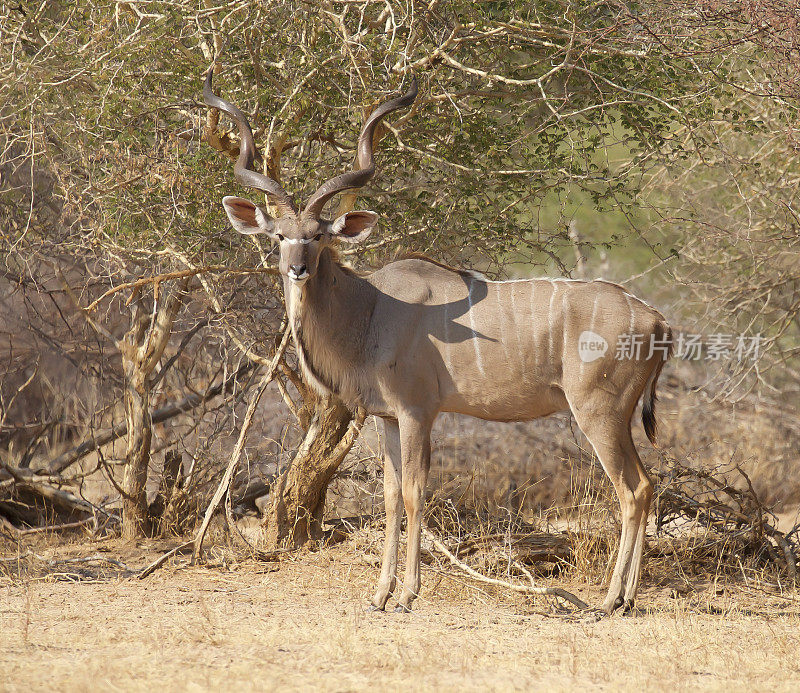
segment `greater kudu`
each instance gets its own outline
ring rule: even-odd
[[[383,610],[396,583],[397,558],[403,503],[407,514],[407,563],[396,610],[407,611],[420,588],[420,543],[424,496],[429,469],[431,426],[439,412],[455,412],[498,421],[530,420],[569,408],[612,481],[620,501],[623,519],[620,546],[604,609],[630,608],[637,588],[652,486],[631,439],[631,419],[638,401],[645,394],[642,418],[647,435],[653,441],[655,385],[671,344],[671,330],[661,314],[611,282],[544,279],[496,282],[422,258],[395,261],[368,275],[359,275],[341,264],[332,245],[337,239],[352,244],[366,239],[378,220],[374,211],[350,211],[331,221],[321,216],[326,202],[341,191],[363,187],[374,174],[373,139],[376,126],[384,116],[413,102],[418,91],[415,79],[406,93],[381,105],[367,118],[358,140],[358,169],[330,179],[315,192],[301,212],[278,182],[252,169],[255,150],[251,128],[240,109],[212,94],[210,70],[204,87],[204,103],[228,113],[238,125],[242,146],[233,170],[239,183],[264,192],[282,214],[278,219],[246,199],[227,196],[222,202],[233,227],[242,234],[266,233],[279,244],[286,305],[298,358],[307,383],[321,393],[335,393],[350,407],[358,405],[383,419],[385,446],[384,489],[387,528],[381,574],[371,606]],[[614,345],[622,335],[638,335],[662,347],[619,360],[612,351],[582,354],[580,340]]]

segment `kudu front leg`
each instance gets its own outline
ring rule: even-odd
[[[381,573],[375,594],[371,603],[371,609],[383,610],[390,594],[394,590],[396,583],[398,548],[402,521],[403,503],[401,489],[401,450],[399,426],[397,421],[384,419],[384,495],[386,519],[386,530]]]
[[[418,595],[421,583],[420,560],[422,520],[424,512],[425,492],[430,465],[430,435],[432,422],[411,417],[406,417],[399,420],[400,429],[402,464],[402,495],[407,517],[407,547],[405,571],[402,592],[394,611],[407,612],[411,610],[411,604]]]

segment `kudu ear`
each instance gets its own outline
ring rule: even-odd
[[[363,241],[370,235],[378,220],[378,215],[371,211],[352,211],[340,216],[331,223],[331,234],[335,237],[339,238],[349,243],[358,243]]]
[[[264,233],[274,237],[275,221],[265,210],[246,199],[233,196],[225,196],[223,200],[223,206],[232,225],[237,232],[247,235],[260,234]]]

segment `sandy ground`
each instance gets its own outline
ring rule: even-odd
[[[10,691],[274,689],[293,690],[513,690],[581,688],[679,690],[798,690],[800,686],[800,600],[796,594],[780,597],[735,586],[711,588],[673,599],[665,589],[644,589],[639,602],[646,612],[635,616],[573,622],[551,614],[549,601],[510,596],[430,566],[425,569],[422,595],[412,614],[366,613],[364,607],[377,573],[374,556],[353,541],[319,552],[307,552],[275,565],[249,561],[194,568],[171,564],[142,581],[105,559],[122,560],[130,569],[145,566],[163,546],[135,546],[114,542],[33,547],[40,565],[50,559],[49,575],[29,571],[24,579],[0,576],[0,689]],[[587,601],[600,602],[601,588],[567,585]],[[709,605],[723,613],[709,613]]]

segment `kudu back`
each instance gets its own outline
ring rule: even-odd
[[[375,126],[389,113],[412,104],[418,91],[415,79],[406,93],[382,104],[367,118],[358,141],[358,168],[329,180],[315,192],[301,211],[278,182],[253,170],[255,148],[251,128],[242,111],[212,93],[210,69],[204,88],[204,102],[229,114],[239,127],[242,146],[233,171],[239,183],[264,192],[281,213],[273,219],[265,209],[239,197],[225,197],[222,203],[235,230],[245,234],[265,233],[278,243],[286,304],[294,343],[305,380],[321,394],[337,394],[349,407],[361,406],[384,421],[384,488],[387,525],[382,570],[371,608],[383,610],[397,583],[397,558],[403,506],[407,515],[407,561],[396,611],[408,611],[420,588],[420,541],[425,489],[429,472],[431,426],[440,411],[456,412],[496,421],[530,420],[569,408],[594,449],[618,494],[622,515],[622,530],[617,560],[603,609],[608,612],[632,606],[638,583],[652,486],[631,439],[631,420],[638,401],[644,393],[643,421],[648,437],[655,439],[655,384],[672,347],[671,330],[661,314],[611,282],[546,279],[494,282],[471,272],[453,269],[422,257],[395,261],[368,275],[359,275],[339,263],[333,244],[362,242],[376,226],[377,215],[370,211],[352,211],[331,220],[322,216],[324,204],[339,192],[363,187],[375,173],[372,148]],[[642,346],[621,359],[612,347],[633,334]]]

